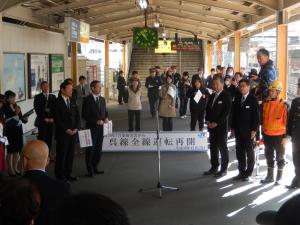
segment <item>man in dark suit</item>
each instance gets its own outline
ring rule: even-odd
[[[47,219],[48,213],[52,210],[66,197],[70,194],[70,187],[69,183],[58,181],[49,177],[46,172],[46,167],[48,163],[48,147],[45,142],[38,140],[34,140],[26,144],[22,152],[22,163],[24,171],[25,172],[23,178],[27,179],[33,183],[39,191],[41,200],[40,213],[37,219],[37,224],[44,224]]]
[[[259,104],[257,99],[254,95],[250,93],[250,80],[243,79],[239,81],[239,87],[241,95],[237,95],[233,103],[232,110],[232,118],[231,131],[235,134],[236,142],[236,156],[238,161],[238,165],[239,173],[233,180],[239,180],[248,181],[253,171],[255,160],[253,143],[256,136],[256,131],[259,126]]]
[[[44,141],[48,145],[49,151],[51,151],[52,143],[53,132],[54,116],[54,107],[56,98],[54,94],[49,94],[49,85],[47,81],[43,81],[40,85],[42,92],[34,97],[34,108],[37,115],[35,122],[35,126],[37,126],[38,130],[38,139]]]
[[[118,94],[118,101],[120,105],[122,105],[124,100],[124,103],[126,103],[125,95],[126,93],[126,82],[124,77],[123,76],[123,71],[120,71],[119,74],[117,81],[117,88],[119,93]]]
[[[86,164],[88,172],[88,176],[92,177],[95,174],[103,174],[105,171],[99,171],[97,167],[101,159],[102,148],[103,138],[103,124],[108,122],[108,113],[106,109],[106,104],[104,98],[100,96],[101,90],[101,86],[100,81],[96,80],[91,82],[90,86],[92,93],[84,99],[83,105],[83,109],[82,113],[83,117],[86,121],[86,128],[91,130],[93,146],[88,148],[86,151]]]
[[[73,87],[71,83],[67,82],[63,82],[60,87],[61,91],[61,96],[57,97],[55,108],[55,114],[56,136],[57,144],[56,151],[56,155],[55,174],[57,178],[62,180],[69,181],[74,181],[78,179],[71,176],[72,171],[74,154],[75,148],[75,144],[78,130],[80,126],[80,120],[78,108],[75,101],[71,101]]]
[[[228,119],[231,107],[231,97],[227,92],[223,90],[224,86],[224,79],[220,76],[214,76],[212,83],[212,87],[215,93],[210,96],[208,102],[206,110],[206,120],[209,133],[210,151],[211,163],[211,167],[209,171],[204,172],[204,175],[208,175],[223,176],[227,174],[227,170],[229,159],[227,144],[228,126]],[[219,161],[219,151],[221,155],[221,168],[218,173]]]

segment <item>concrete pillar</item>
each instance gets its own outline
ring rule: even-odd
[[[104,94],[107,102],[108,100],[109,102],[109,40],[105,40],[104,42],[105,48],[105,60],[104,75],[104,79],[105,89]]]
[[[126,72],[127,70],[126,71],[127,67],[126,62],[127,62],[126,57],[127,53],[126,52],[126,43],[123,44],[122,53],[122,66],[123,74],[126,78]]]
[[[234,68],[235,72],[240,72],[240,61],[241,57],[240,48],[241,32],[237,31],[239,32],[235,32],[234,37],[235,44],[234,49],[235,50],[234,53]]]
[[[278,80],[282,82],[283,85],[282,98],[286,99],[287,97],[287,85],[288,65],[288,33],[287,16],[287,12],[286,12],[282,10],[278,12],[277,17],[277,69],[278,72],[277,76]]]
[[[207,46],[207,74],[211,74],[210,73],[212,66],[213,49],[213,45],[212,43],[208,43]]]
[[[223,60],[222,56],[223,58],[222,53],[222,46],[223,42],[222,39],[219,39],[217,42],[217,65],[222,65]]]
[[[78,79],[77,76],[78,65],[77,64],[77,43],[75,42],[71,42],[71,78],[73,81],[73,85],[76,86],[77,84]]]

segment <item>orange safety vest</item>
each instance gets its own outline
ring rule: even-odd
[[[277,99],[279,100],[268,100],[263,103],[262,110],[263,108],[262,115],[262,129],[264,134],[271,136],[275,136],[282,135],[286,134],[287,111],[287,107],[282,99]]]

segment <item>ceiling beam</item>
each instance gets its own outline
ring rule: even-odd
[[[138,17],[133,17],[124,19],[122,20],[110,22],[101,24],[102,25],[97,25],[91,26],[91,32],[102,30],[108,29],[111,28],[115,28],[121,26],[138,22],[144,22],[144,17],[142,16],[136,16]]]
[[[227,1],[217,0],[218,1],[210,0],[188,0],[183,2],[186,2],[204,5],[204,6],[213,7],[225,10],[232,11],[240,12],[245,14],[254,15],[259,15],[259,11],[254,8],[253,8],[239,4]]]
[[[141,27],[145,24],[142,22],[136,21],[138,22],[136,22],[129,24],[121,26],[108,28],[109,29],[96,30],[92,32],[97,32],[98,35],[107,35],[113,33],[120,32],[126,30],[131,30],[135,27]]]
[[[134,9],[136,9],[136,7],[134,3],[132,2],[123,2],[118,4],[114,3],[109,5],[94,9],[90,9],[88,13],[76,16],[76,18],[81,19],[92,17],[94,17],[105,14],[110,14],[124,11]]]
[[[260,6],[267,8],[273,11],[277,11],[278,9],[278,1],[276,0],[246,0],[248,2],[259,5]],[[240,2],[245,2],[245,0],[231,0],[231,1]]]
[[[28,0],[1,0],[0,3],[0,12],[1,12],[10,8],[19,4],[24,3]]]
[[[157,7],[156,12],[167,15],[173,16],[177,16],[183,18],[191,19],[196,21],[205,23],[210,24],[218,25],[228,29],[232,31],[236,30],[236,24],[233,22],[225,21],[220,19],[214,18],[210,18],[206,16],[198,15],[194,13],[190,13],[187,11],[183,11],[179,12],[175,10],[171,9],[162,8],[158,8]]]
[[[72,3],[66,4],[63,3],[57,6],[51,7],[46,8],[35,11],[34,13],[36,16],[40,16],[44,15],[58,13],[56,14],[63,13],[66,9],[70,10],[79,8],[84,7],[89,7],[87,8],[93,7],[99,4],[108,2],[111,0],[82,0],[78,1],[73,1]]]
[[[202,30],[202,31],[214,33],[219,34],[223,34],[221,33],[225,31],[221,29],[215,29],[207,27],[202,26],[200,23],[195,22],[191,21],[188,19],[182,19],[171,16],[161,14],[159,17],[163,22],[164,24],[164,21],[170,21],[179,23],[183,25],[183,27],[194,27],[194,29],[198,30]]]
[[[163,19],[163,25],[166,26],[171,26],[177,29],[180,29],[182,27],[186,28],[184,29],[191,32],[191,33],[198,34],[202,34],[200,33],[204,32],[215,35],[216,36],[220,35],[220,36],[225,34],[223,32],[213,31],[209,31],[205,30],[202,28],[192,25],[187,25],[186,23],[182,22],[175,21],[167,19]]]
[[[173,9],[187,11],[191,13],[195,13],[199,15],[208,16],[210,16],[216,18],[220,18],[224,20],[230,20],[236,22],[244,22],[244,23],[248,22],[248,19],[242,16],[230,14],[230,13],[218,13],[211,11],[202,9],[204,8],[202,7],[184,3],[186,4],[182,5],[178,4],[173,1],[163,0],[165,1],[157,1],[156,5],[160,7],[164,7],[168,9]]]
[[[88,23],[92,26],[98,24],[108,23],[111,22],[115,22],[129,18],[136,17],[141,15],[141,11],[138,11],[136,10],[131,12],[125,11],[121,11],[123,12],[116,16],[109,16],[108,14],[104,14],[97,16],[97,19],[94,19],[86,20],[87,24]]]
[[[287,8],[293,6],[298,6],[299,8],[300,2],[299,4],[299,0],[284,0],[284,4],[283,2],[284,6],[284,8]]]

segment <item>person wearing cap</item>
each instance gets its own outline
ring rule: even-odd
[[[288,127],[288,135],[292,137],[293,160],[293,161],[295,169],[295,176],[292,181],[292,183],[288,186],[287,187],[291,189],[296,188],[300,188],[300,139],[299,141],[300,133],[300,77],[298,80],[297,97],[292,101],[291,108],[289,112]]]
[[[257,224],[262,225],[299,225],[300,217],[299,209],[300,207],[300,194],[294,196],[287,201],[280,207],[278,211],[270,211],[272,210],[261,212],[256,218],[256,220]]]
[[[150,106],[150,110],[152,118],[154,118],[156,114],[155,112],[157,108],[159,97],[159,88],[162,84],[162,80],[161,80],[160,76],[156,76],[156,72],[155,68],[150,68],[149,70],[150,74],[151,75],[146,78],[145,86],[148,90],[148,97]]]
[[[274,181],[274,152],[276,152],[276,156],[277,166],[278,167],[276,179],[276,184],[280,184],[279,183],[282,177],[283,170],[285,163],[284,157],[285,153],[285,146],[287,142],[287,137],[286,139],[287,131],[287,119],[288,107],[284,100],[280,96],[282,89],[282,85],[280,81],[275,81],[270,84],[269,89],[269,93],[268,97],[262,104],[262,131],[265,148],[265,155],[267,163],[268,169],[266,178],[261,181],[261,183],[270,183]]]

